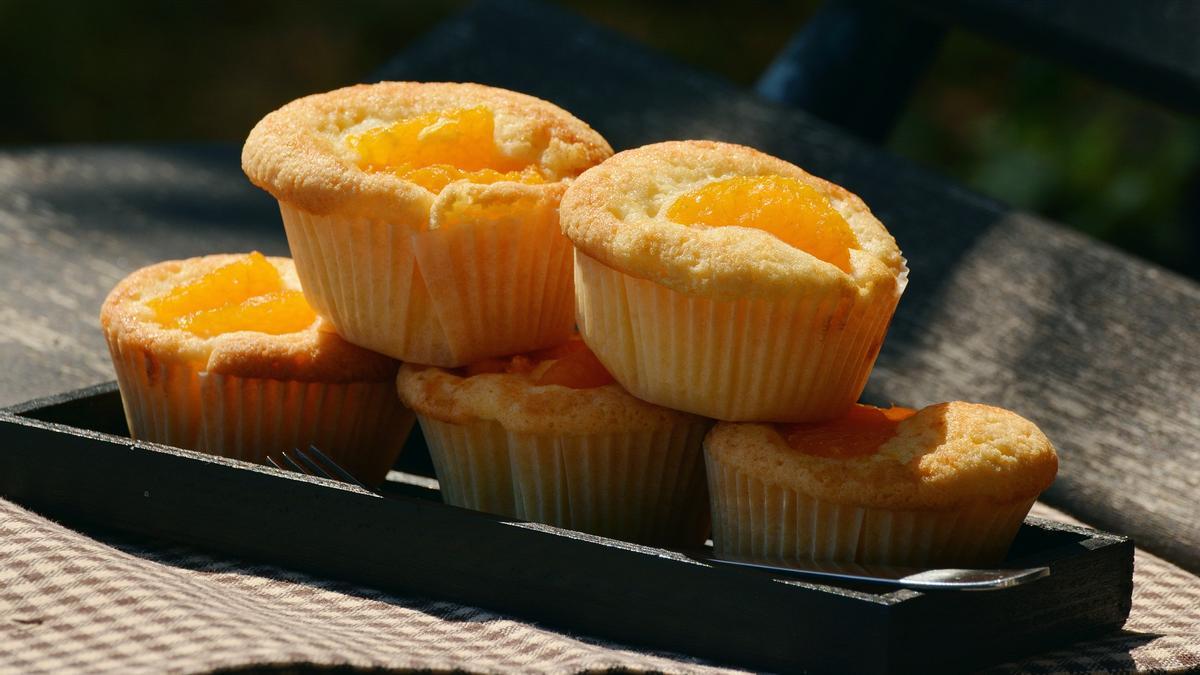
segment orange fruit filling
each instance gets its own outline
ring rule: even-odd
[[[359,155],[359,166],[366,171],[387,171],[437,193],[450,183],[459,180],[488,184],[503,181],[510,181],[534,184],[546,181],[536,167],[503,155],[495,143],[493,113],[484,106],[427,113],[348,137],[346,142]]]
[[[279,272],[261,253],[253,252],[147,301],[147,305],[154,313],[156,321],[165,327],[183,329],[201,337],[209,337],[235,331],[253,331],[277,335],[300,331],[312,324],[316,316],[301,292],[285,289]]]
[[[550,385],[558,385],[576,389],[594,388],[613,383],[614,379],[592,351],[585,346],[580,350],[566,355],[553,362],[534,383],[539,386]]]
[[[509,357],[494,357],[485,359],[454,370],[462,376],[469,377],[485,374],[526,374],[532,371],[536,365],[527,355],[516,355]]]
[[[151,299],[145,304],[154,311],[158,322],[165,324],[175,324],[183,317],[200,309],[211,308],[261,295],[280,289],[282,284],[278,271],[261,253],[253,252],[235,261],[222,266],[202,276],[175,287],[169,292]]]
[[[827,422],[776,425],[781,434],[791,447],[810,455],[835,459],[845,459],[871,455],[895,435],[899,423],[915,414],[916,410],[896,406],[886,409],[856,403],[843,417]]]
[[[315,314],[300,291],[290,290],[281,290],[250,298],[241,302],[195,312],[180,319],[179,327],[202,337],[210,337],[235,331],[254,331],[277,335],[301,331],[313,323]]]
[[[533,382],[535,386],[558,385],[576,389],[584,389],[604,386],[615,381],[599,360],[578,336],[573,336],[569,341],[554,347],[511,357],[486,359],[460,369],[460,373],[466,377],[490,373],[531,374],[542,362],[553,361]]]
[[[712,227],[734,226],[764,230],[791,246],[804,251],[847,272],[851,271],[849,250],[859,248],[859,243],[844,217],[834,209],[828,198],[811,185],[790,177],[769,175],[765,176],[741,176],[712,182],[678,197],[667,210],[666,215],[671,220],[684,225]]]

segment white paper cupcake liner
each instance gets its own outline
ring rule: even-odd
[[[702,543],[708,534],[708,507],[700,446],[708,423],[682,424],[654,431],[600,433],[575,436],[511,433],[491,420],[456,425],[418,415],[435,467],[445,502],[449,504],[634,542],[664,546],[693,546]]]
[[[795,422],[820,420],[836,416],[858,400],[873,366],[899,298],[897,293],[878,294],[867,301],[837,294],[814,295],[780,299],[717,299],[683,294],[650,281],[624,274],[576,251],[576,286],[578,326],[585,340],[619,383],[639,398],[660,405],[723,420]]]
[[[304,294],[317,313],[329,320],[346,341],[409,362],[455,368],[484,358],[540,349],[566,340],[574,321],[570,244],[559,231],[554,205],[543,205],[517,217],[467,223],[460,222],[434,230],[374,219],[312,215],[281,201],[281,213]]]
[[[1034,500],[1023,500],[1009,504],[975,504],[952,510],[932,511],[896,511],[824,502],[793,490],[768,484],[731,466],[723,466],[706,452],[707,469],[712,509],[714,550],[719,555],[768,560],[823,560],[849,563],[918,566],[972,567],[995,565],[1003,559]]]
[[[115,342],[109,342],[131,436],[136,439],[180,447],[255,463],[266,463],[266,457],[290,449],[314,445],[366,484],[380,484],[396,459],[413,424],[415,415],[400,404],[391,381],[343,383],[302,382],[238,377],[199,372],[186,364],[166,364],[137,349],[125,349]]]

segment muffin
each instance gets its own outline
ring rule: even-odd
[[[1053,445],[1033,423],[1009,411],[980,404],[953,402],[929,406],[919,411],[900,408],[882,409],[857,404],[834,422],[798,424],[720,423],[704,441],[712,508],[714,548],[719,556],[775,560],[823,560],[915,566],[988,566],[1001,562],[1033,502],[1052,482],[1059,466]]]
[[[412,413],[401,406],[392,387],[399,364],[392,359],[346,343],[305,303],[291,259],[267,258],[257,253],[216,255],[160,263],[138,270],[124,279],[107,296],[99,319],[111,352],[130,432],[133,438],[259,463],[285,449],[315,445],[362,481],[378,485],[393,464],[414,421]]]
[[[278,198],[288,241],[308,301],[349,342],[410,362],[455,368],[489,357],[541,349],[563,342],[574,329],[571,248],[558,229],[558,204],[568,182],[612,153],[607,143],[587,125],[545,100],[475,84],[388,82],[351,87],[299,99],[264,117],[251,132],[243,148],[242,165],[252,182]]]
[[[706,419],[639,401],[619,387],[577,337],[556,348],[507,358],[486,360],[456,371],[404,364],[397,380],[401,400],[415,411],[429,447],[444,499],[449,504],[650,545],[694,546],[704,542],[708,532],[708,512],[701,444],[711,423]]]
[[[907,280],[907,268],[895,241],[859,198],[786,162],[745,147],[715,142],[687,141],[654,144],[618,154],[584,174],[568,188],[561,207],[562,230],[575,245],[577,322],[583,338],[613,375],[634,396],[664,406],[729,421],[816,421],[837,416],[858,400]]]

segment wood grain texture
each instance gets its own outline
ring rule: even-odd
[[[113,370],[98,324],[99,307],[109,290],[130,271],[159,260],[257,248],[267,254],[288,254],[274,201],[248,184],[240,172],[236,148],[225,146],[180,146],[158,147],[65,147],[0,152],[0,361],[0,406],[113,378]]]
[[[1046,500],[1095,525],[1134,536],[1140,545],[1195,572],[1200,570],[1200,349],[1200,289],[1194,284],[1033,216],[1017,213],[910,164],[873,149],[801,113],[768,105],[720,80],[694,72],[559,10],[520,3],[485,3],[434,32],[379,74],[389,78],[478,81],[518,89],[553,100],[584,118],[619,148],[673,138],[712,138],[744,143],[789,159],[860,194],[896,236],[914,272],[868,390],[867,399],[920,405],[949,398],[1008,406],[1040,424],[1061,450],[1062,472]],[[287,251],[272,199],[251,187],[241,174],[235,146],[71,147],[0,152],[0,360],[0,403],[9,403],[113,377],[95,320],[102,297],[116,280],[137,267],[159,259],[254,248],[273,254]]]

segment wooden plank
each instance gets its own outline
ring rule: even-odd
[[[113,378],[113,370],[98,324],[99,307],[109,290],[125,275],[139,267],[165,259],[256,248],[268,254],[287,254],[287,246],[273,199],[248,184],[238,167],[237,149],[226,145],[178,145],[134,147],[71,146],[0,151],[0,357],[5,365],[0,371],[0,406]]]
[[[523,2],[485,2],[436,30],[377,74],[379,78],[477,81],[526,91],[559,103],[589,122],[619,149],[665,139],[712,138],[751,145],[790,160],[860,194],[896,236],[912,268],[911,280],[868,390],[868,399],[920,405],[952,398],[1007,406],[1036,421],[1056,443],[1062,458],[1060,477],[1046,501],[1104,529],[1133,534],[1139,544],[1194,572],[1200,571],[1200,387],[1200,289],[1193,283],[1054,224],[1014,211],[861,143],[803,113],[768,105],[722,81],[694,72],[563,11]]]

